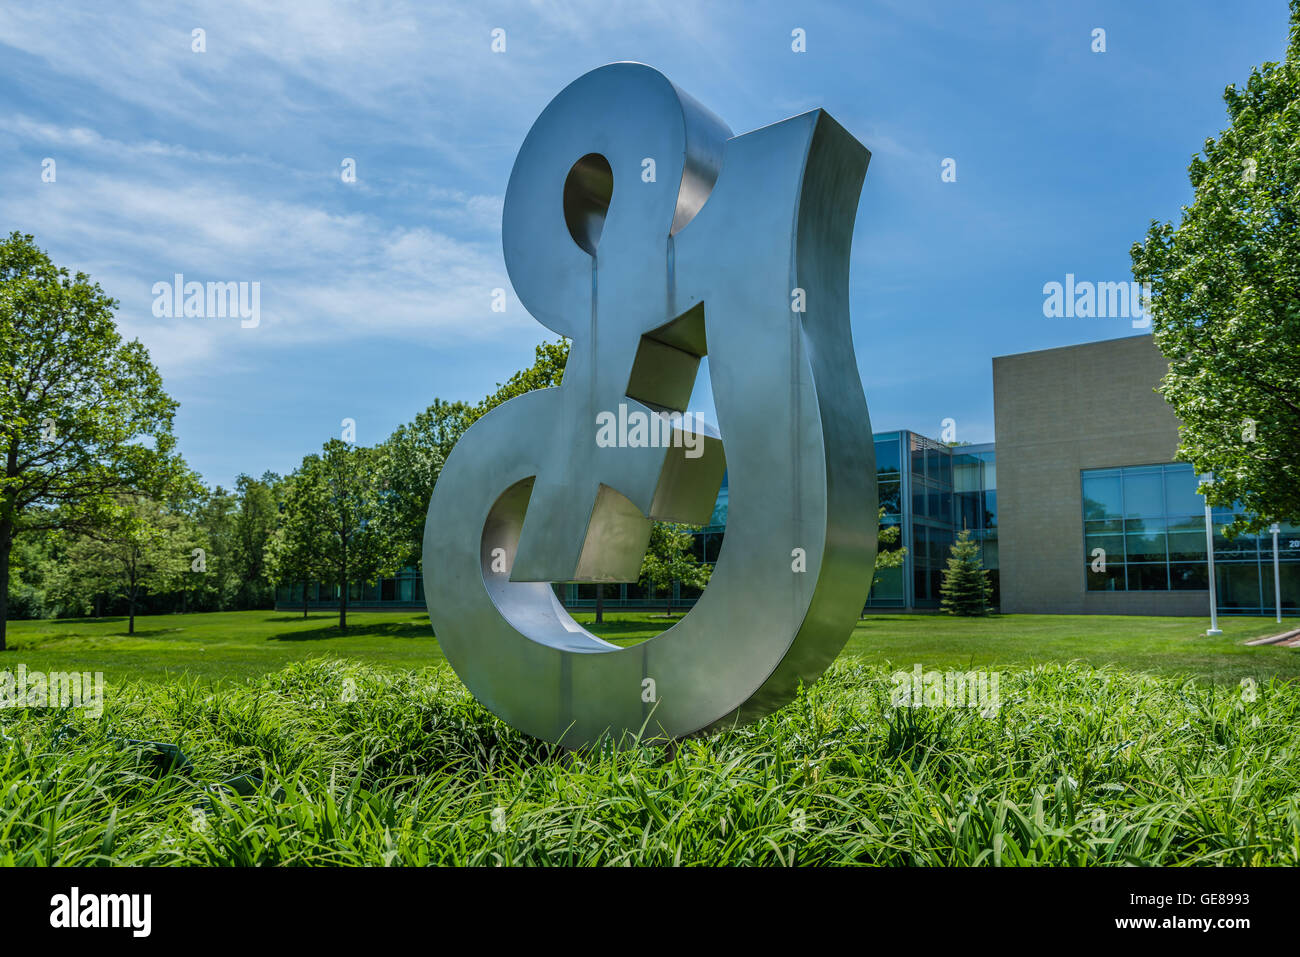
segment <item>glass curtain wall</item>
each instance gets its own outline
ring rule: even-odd
[[[940,580],[956,533],[966,527],[982,545],[985,568],[990,569],[997,599],[997,515],[995,454],[993,444],[953,447],[906,430],[874,435],[881,524],[901,529],[898,546],[908,549],[902,566],[878,569],[866,605],[870,608],[938,608]],[[595,585],[564,583],[556,586],[557,595],[569,608],[594,608],[600,587],[607,608],[662,608],[666,597],[637,583]],[[424,602],[422,579],[418,571],[410,568],[372,584],[353,584],[349,600],[358,607],[420,608]],[[693,549],[697,560],[712,565],[721,553],[728,513],[729,485],[725,475],[709,523],[693,533]],[[307,607],[324,608],[337,603],[337,587],[313,583],[307,587]],[[303,585],[278,588],[277,604],[285,608],[302,607]],[[673,606],[689,607],[698,598],[699,590],[677,584],[673,586]]]
[[[1198,477],[1189,463],[1084,470],[1081,474],[1084,534],[1083,574],[1088,591],[1208,590],[1208,569],[1203,498],[1197,493]],[[1268,532],[1228,539],[1223,531],[1241,511],[1233,508],[1214,508],[1213,515],[1217,599],[1220,613],[1266,615],[1275,610],[1272,537]],[[1283,523],[1279,537],[1279,566],[1284,614],[1300,608],[1300,528]]]

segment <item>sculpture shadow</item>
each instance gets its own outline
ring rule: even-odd
[[[339,630],[336,618],[333,623],[310,628],[283,632],[268,636],[266,640],[271,641],[296,642],[301,641],[322,641],[350,637],[378,637],[413,640],[434,638],[428,621],[351,624],[346,630]]]

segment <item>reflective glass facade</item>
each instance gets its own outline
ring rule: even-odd
[[[904,524],[904,451],[907,447],[907,432],[877,434],[874,439],[877,473],[879,506],[884,509],[881,525],[899,527]],[[878,607],[906,607],[907,585],[907,568],[906,564],[896,568],[882,568],[878,570],[867,604]],[[904,547],[905,531],[894,548]]]
[[[907,549],[902,567],[880,569],[866,605],[870,608],[938,608],[941,580],[953,542],[961,529],[968,529],[982,546],[984,564],[994,585],[994,605],[997,601],[997,519],[995,450],[993,444],[951,446],[906,430],[875,435],[880,504],[886,509],[882,523],[901,526],[901,546]]]
[[[880,505],[884,508],[883,524],[901,527],[900,541],[894,546],[908,549],[901,567],[881,569],[866,604],[871,608],[938,608],[939,586],[951,544],[961,528],[968,528],[983,547],[985,568],[990,569],[997,603],[997,518],[995,454],[993,445],[952,447],[909,431],[878,433],[874,436]],[[557,593],[567,607],[592,608],[596,604],[598,588],[602,589],[606,608],[662,608],[668,596],[636,583],[600,584],[557,584]],[[383,579],[372,585],[352,585],[349,602],[358,607],[423,608],[424,598],[421,575],[415,569],[406,569],[396,577]],[[729,499],[729,484],[725,475],[709,523],[694,534],[693,549],[699,562],[715,563],[723,546]],[[308,607],[331,607],[338,602],[337,587],[314,584],[308,588]],[[287,609],[302,606],[302,585],[277,589],[277,604]],[[698,597],[700,590],[673,584],[673,606],[689,607]]]
[[[1176,463],[1081,471],[1084,539],[1082,573],[1087,591],[1131,591],[1208,590],[1204,500],[1197,492],[1198,478],[1191,465]],[[1272,539],[1267,533],[1228,540],[1222,530],[1240,513],[1228,508],[1216,508],[1213,513],[1217,600],[1221,614],[1271,614],[1275,608]],[[1279,567],[1284,613],[1300,606],[1300,528],[1283,524],[1279,538]]]
[[[373,583],[352,583],[349,588],[349,605],[357,607],[424,608],[424,593],[421,573],[414,569],[406,568],[393,577],[383,578]],[[306,586],[308,608],[336,607],[339,599],[339,589],[337,585],[314,583]],[[279,586],[276,591],[276,604],[280,609],[302,608],[304,587],[301,583],[290,586]]]

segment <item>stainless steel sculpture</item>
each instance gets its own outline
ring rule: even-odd
[[[841,650],[869,591],[876,553],[877,497],[872,434],[851,341],[847,275],[855,212],[870,153],[827,114],[818,109],[737,137],[714,115],[648,65],[615,62],[570,83],[543,111],[519,150],[506,193],[503,220],[504,258],[517,296],[535,318],[573,343],[562,386],[518,396],[485,415],[458,441],[435,486],[425,528],[423,564],[429,613],[445,656],[474,695],[502,719],[532,736],[574,747],[626,732],[657,740],[759,718],[790,701],[800,682],[812,684]],[[693,609],[663,634],[622,649],[587,632],[562,607],[549,583],[635,581],[653,520],[705,523],[727,467],[730,499],[725,541],[709,585]],[[621,448],[596,442],[598,415],[619,412],[649,414],[676,441]],[[691,430],[671,414],[686,409],[701,357],[707,353],[721,438]]]

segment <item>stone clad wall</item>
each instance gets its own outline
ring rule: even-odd
[[[1149,334],[993,359],[1002,607],[1003,613],[1082,613],[1171,615],[1208,615],[1208,591],[1086,592],[1080,472],[1085,469],[1170,463],[1178,443],[1178,420],[1155,388],[1168,367]]]

